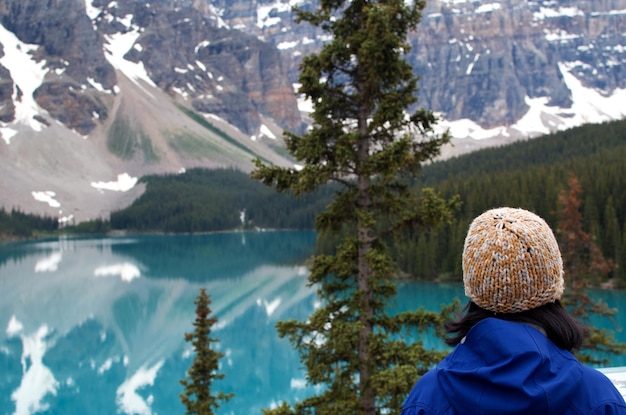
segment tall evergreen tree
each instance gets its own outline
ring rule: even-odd
[[[180,394],[181,401],[186,407],[186,414],[213,415],[215,410],[220,406],[220,401],[228,401],[233,395],[221,391],[216,394],[212,393],[211,387],[214,380],[222,379],[225,375],[217,372],[219,368],[219,359],[223,357],[223,354],[212,349],[211,344],[220,341],[211,337],[211,328],[218,320],[211,315],[210,302],[210,297],[202,287],[195,301],[196,309],[196,317],[193,324],[195,328],[194,333],[185,333],[185,340],[192,343],[196,355],[192,365],[187,372],[187,377],[179,382],[185,387],[185,392]]]
[[[413,336],[442,322],[441,314],[421,310],[390,316],[387,311],[396,293],[396,269],[386,245],[394,231],[406,226],[426,227],[449,221],[458,203],[456,198],[445,201],[428,188],[418,195],[409,190],[407,178],[418,174],[423,163],[434,158],[449,139],[448,134],[436,135],[433,130],[436,119],[430,111],[421,110],[406,114],[416,103],[417,79],[402,55],[410,48],[405,39],[409,31],[416,29],[424,1],[384,0],[321,0],[319,8],[313,11],[297,10],[298,19],[327,31],[332,39],[318,53],[305,57],[301,67],[300,90],[314,105],[312,128],[302,136],[286,133],[286,148],[301,165],[302,169],[268,166],[259,161],[252,176],[280,191],[293,190],[296,195],[312,192],[330,181],[343,185],[325,211],[316,217],[316,227],[321,237],[342,235],[333,254],[315,256],[311,265],[310,284],[317,287],[322,304],[305,322],[283,321],[278,324],[279,335],[288,337],[301,356],[309,383],[322,386],[322,393],[291,406],[284,404],[266,414],[397,414],[407,393],[418,377],[441,358],[441,353],[425,350],[421,341],[405,341],[407,331],[414,330]]]
[[[568,310],[575,316],[588,326],[590,333],[578,354],[580,360],[589,363],[603,363],[606,359],[602,354],[620,354],[626,352],[626,344],[618,343],[610,330],[600,329],[590,324],[591,315],[610,317],[615,314],[616,310],[610,309],[605,302],[591,298],[588,292],[589,288],[597,286],[608,278],[613,268],[612,262],[604,258],[603,254],[592,237],[583,228],[583,223],[581,211],[581,194],[582,190],[578,179],[574,176],[570,176],[568,183],[568,188],[559,195],[559,221],[557,229],[557,233],[562,254],[566,284],[566,289],[563,301]]]
[[[604,221],[603,225],[604,235],[603,242],[604,240],[604,246],[603,253],[614,260],[613,261],[618,268],[619,266],[620,258],[620,254],[622,250],[622,239],[621,230],[617,216],[613,196],[609,195],[604,205]]]

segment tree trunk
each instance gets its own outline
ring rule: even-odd
[[[359,374],[360,400],[365,415],[375,415],[376,411],[375,404],[375,395],[370,384],[371,371],[370,346],[370,336],[373,331],[373,311],[372,304],[371,269],[366,256],[372,248],[373,231],[368,223],[363,223],[364,218],[360,216],[358,220],[357,230],[358,246],[358,290],[361,297],[361,303],[359,319],[362,327],[359,332],[359,348],[358,352],[359,362]],[[372,204],[371,189],[371,178],[368,173],[361,170],[362,162],[366,160],[369,154],[370,143],[367,137],[367,125],[366,116],[359,120],[360,138],[357,149],[358,169],[357,168],[358,196],[357,204],[360,212],[370,213]]]

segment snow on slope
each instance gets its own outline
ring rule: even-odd
[[[440,125],[441,130],[448,129],[453,138],[469,138],[478,140],[501,137],[533,137],[582,125],[586,123],[599,123],[622,118],[626,116],[626,89],[617,89],[608,97],[603,96],[594,89],[585,87],[571,72],[577,63],[559,63],[559,68],[567,86],[570,91],[573,104],[571,108],[564,108],[547,105],[549,97],[532,98],[526,97],[526,103],[530,108],[523,117],[510,127],[498,127],[491,129],[485,129],[469,119],[456,120],[451,122],[443,120]]]
[[[140,80],[155,88],[157,87],[147,73],[144,66],[143,62],[133,62],[125,59],[124,56],[134,46],[137,39],[140,35],[139,28],[131,26],[132,15],[127,15],[121,22],[129,29],[134,29],[123,33],[117,33],[105,36],[108,42],[108,46],[105,46],[105,55],[110,64],[121,72],[152,98],[156,98],[152,94],[139,83]]]
[[[15,106],[15,119],[14,124],[23,124],[37,131],[42,131],[42,126],[34,117],[42,112],[32,94],[42,83],[47,71],[44,67],[46,61],[38,62],[34,61],[30,53],[38,48],[38,45],[31,45],[23,42],[0,24],[0,42],[3,46],[4,56],[0,59],[0,63],[8,69],[14,82],[14,89],[13,102]],[[5,142],[9,145],[11,138],[18,132],[6,123],[1,123],[0,131]]]

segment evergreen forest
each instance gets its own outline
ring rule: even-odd
[[[111,229],[145,232],[169,232],[173,233],[204,232],[240,229],[312,229],[316,213],[322,210],[333,192],[329,188],[312,195],[306,195],[296,198],[291,194],[281,194],[252,179],[246,174],[240,171],[231,169],[192,169],[182,174],[177,174],[158,176],[149,176],[142,179],[146,184],[146,191],[129,207],[120,211],[113,212],[110,219]]]
[[[432,186],[444,197],[459,194],[462,202],[454,223],[429,233],[407,233],[395,241],[395,256],[403,270],[413,277],[430,280],[439,279],[459,279],[461,275],[461,256],[464,238],[472,219],[487,209],[503,206],[520,207],[533,211],[544,218],[556,232],[558,225],[558,195],[567,189],[569,179],[574,176],[581,185],[581,207],[584,229],[600,247],[605,257],[612,260],[615,266],[612,275],[620,286],[626,286],[626,162],[626,120],[600,124],[591,124],[553,134],[500,147],[481,150],[471,154],[436,163],[424,169],[420,182],[416,186]]]
[[[444,199],[459,194],[462,203],[453,223],[428,233],[413,229],[395,238],[391,245],[396,260],[408,277],[430,280],[460,280],[461,255],[463,240],[471,220],[487,209],[500,206],[520,207],[536,212],[556,230],[559,193],[566,189],[569,177],[575,176],[580,182],[584,228],[601,248],[603,254],[615,264],[613,275],[620,286],[626,286],[626,161],[626,120],[598,124],[590,124],[560,132],[499,147],[485,149],[425,166],[419,179],[411,185],[417,191],[424,187],[433,187]],[[109,225],[98,220],[95,227],[84,223],[76,232],[87,229],[139,232],[201,232],[256,228],[313,229],[316,215],[328,205],[334,190],[331,186],[321,188],[317,193],[302,195],[294,199],[293,194],[279,193],[250,178],[246,173],[230,169],[213,170],[192,169],[182,174],[143,177],[147,191],[128,208],[111,213]],[[55,231],[58,226],[54,218],[42,218],[13,210],[7,213],[3,208],[0,212],[0,228],[3,238],[34,236],[39,233]]]
[[[0,207],[0,240],[5,239],[25,238],[34,236],[40,234],[52,233],[58,230],[59,225],[57,218],[51,217],[44,217],[37,215],[25,213],[17,209],[13,209],[7,212],[3,207]]]

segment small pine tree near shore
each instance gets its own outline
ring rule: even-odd
[[[212,344],[220,341],[211,337],[211,328],[218,320],[211,314],[212,310],[210,308],[211,300],[205,289],[201,287],[200,292],[195,301],[196,309],[196,318],[193,324],[195,328],[194,333],[185,333],[185,340],[192,343],[196,355],[191,367],[187,372],[187,377],[179,382],[185,387],[185,392],[180,394],[181,401],[186,407],[186,414],[213,415],[215,410],[220,406],[220,401],[227,401],[232,398],[233,393],[227,394],[221,391],[216,394],[212,394],[211,387],[213,381],[224,378],[225,374],[217,372],[219,368],[219,359],[225,355],[210,348]]]

